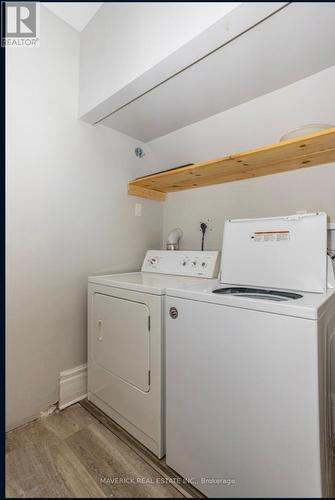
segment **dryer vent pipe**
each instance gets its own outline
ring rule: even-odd
[[[179,228],[174,228],[169,234],[167,240],[167,250],[179,250],[179,242],[183,235],[183,231]]]

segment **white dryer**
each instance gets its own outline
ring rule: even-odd
[[[164,348],[164,322],[163,315],[165,291],[167,287],[181,287],[197,282],[201,278],[211,278],[218,273],[218,252],[174,251],[148,251],[144,260],[141,272],[89,277],[88,282],[88,399],[92,402],[139,440],[159,457],[165,455],[164,402],[163,392],[164,374],[163,352]]]
[[[319,497],[332,495],[332,443],[330,391],[330,345],[335,336],[335,290],[326,286],[334,286],[334,272],[326,253],[327,227],[326,214],[307,214],[297,216],[262,219],[227,221],[225,225],[220,281],[191,285],[183,289],[168,289],[166,298],[167,464],[193,483],[199,490],[211,497]]]

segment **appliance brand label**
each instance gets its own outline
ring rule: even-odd
[[[286,230],[279,230],[277,231],[257,231],[253,233],[252,232],[251,239],[253,242],[276,242],[289,241],[290,239],[290,231]]]

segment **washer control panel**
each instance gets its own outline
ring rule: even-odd
[[[160,274],[167,274],[208,278],[215,278],[218,276],[219,260],[219,256],[220,252],[216,251],[177,251],[155,250],[149,250],[146,254],[141,271],[144,272],[150,272]]]

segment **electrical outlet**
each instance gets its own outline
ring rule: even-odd
[[[142,204],[140,203],[136,203],[135,206],[135,216],[138,217],[142,216]]]
[[[203,222],[207,225],[207,229],[206,231],[212,232],[213,230],[213,219],[211,218],[204,218],[199,222],[199,226],[200,228],[200,224]],[[200,231],[202,230],[200,229],[199,229]]]

